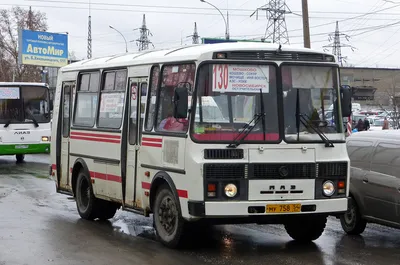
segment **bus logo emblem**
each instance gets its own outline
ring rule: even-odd
[[[281,166],[278,171],[279,175],[282,177],[287,177],[289,173],[289,171],[287,167],[285,166]]]
[[[24,137],[21,137],[22,142],[24,139]]]

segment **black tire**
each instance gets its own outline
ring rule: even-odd
[[[17,163],[22,163],[24,161],[25,155],[23,154],[18,154],[17,153],[16,158]]]
[[[100,206],[98,210],[97,217],[101,220],[106,220],[110,219],[114,217],[117,210],[118,210],[119,206],[113,202],[101,200]]]
[[[171,191],[168,185],[162,185],[157,191],[153,209],[153,220],[157,238],[162,244],[170,248],[179,248],[183,246],[186,240],[185,235],[186,226],[185,221],[182,217],[181,211],[179,203]]]
[[[340,216],[340,220],[342,228],[347,234],[352,235],[359,235],[364,232],[365,228],[366,228],[367,222],[365,219],[363,219],[361,215],[357,204],[354,199],[350,199],[348,209],[344,215]]]
[[[97,216],[97,212],[98,202],[94,195],[93,190],[89,176],[86,175],[83,170],[80,171],[78,176],[75,194],[76,194],[76,202],[78,211],[81,218],[88,220],[94,220]]]
[[[327,216],[301,216],[292,218],[285,223],[285,228],[290,237],[297,241],[307,243],[305,242],[310,242],[315,240],[319,238],[323,234],[326,224],[327,220]]]

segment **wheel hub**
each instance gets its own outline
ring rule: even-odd
[[[176,206],[173,200],[169,197],[165,197],[162,201],[158,212],[160,220],[160,223],[164,229],[168,234],[172,234],[174,232],[176,224],[177,217],[177,213]]]

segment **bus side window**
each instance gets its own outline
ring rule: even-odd
[[[97,125],[101,128],[118,129],[122,126],[122,120],[124,104],[126,87],[127,70],[119,70],[117,71],[109,71],[104,73],[104,81],[103,86],[100,92],[100,105]]]
[[[194,85],[195,68],[195,64],[191,63],[187,64],[168,65],[163,67],[162,74],[162,80],[159,93],[159,101],[157,117],[157,124],[156,131],[164,131],[182,133],[186,133],[188,126],[188,119],[174,119],[174,99],[175,89],[179,87],[183,87],[187,89],[189,93],[193,89]]]
[[[80,75],[80,81],[76,93],[76,102],[74,118],[74,125],[89,127],[93,127],[95,123],[95,120],[98,97],[99,81],[100,76],[98,72],[91,73],[85,73]]]
[[[143,126],[145,114],[146,108],[146,99],[148,88],[148,84],[144,82],[145,83],[141,83],[141,92],[140,111],[140,118],[139,137],[139,142],[142,136]]]
[[[160,67],[158,65],[153,67],[151,71],[150,86],[150,90],[148,94],[147,102],[146,106],[147,110],[146,111],[145,130],[147,131],[151,131],[153,127],[155,115],[156,98],[157,88],[159,80],[160,71]]]
[[[130,108],[129,113],[130,111],[129,124],[129,145],[133,145],[137,143],[136,139],[137,131],[137,105],[139,92],[138,88],[138,84],[139,83],[130,81]]]
[[[71,93],[71,87],[68,83],[67,85],[64,85],[63,94],[63,125],[62,123],[63,129],[63,137],[65,138],[69,137],[70,127],[70,109],[71,103],[70,105],[71,99],[70,97]]]

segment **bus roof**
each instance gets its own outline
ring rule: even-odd
[[[47,87],[49,86],[45,83],[28,82],[0,82],[0,86],[43,86]]]
[[[242,42],[238,42],[236,43],[202,44],[182,46],[176,48],[148,50],[140,52],[126,53],[103,57],[83,60],[68,65],[61,68],[61,71],[65,72],[72,71],[90,69],[95,69],[107,67],[118,67],[134,65],[148,64],[178,61],[196,61],[202,59],[211,59],[211,57],[203,57],[204,55],[216,52],[243,51],[262,51],[266,52],[270,51],[274,52],[279,48],[279,44]],[[281,48],[282,52],[318,54],[333,56],[332,54],[322,52],[306,48],[300,48],[282,45]],[[247,58],[252,61],[252,56]]]

